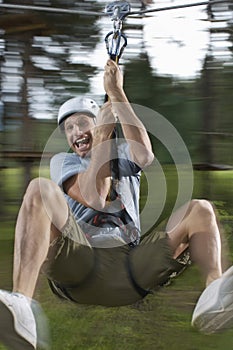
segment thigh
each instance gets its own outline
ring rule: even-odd
[[[32,204],[36,197],[42,205],[49,219],[53,226],[60,230],[64,226],[67,221],[68,215],[68,208],[66,200],[63,193],[59,187],[59,186],[49,179],[43,178],[36,178],[31,181],[28,187],[27,192],[27,196],[32,197]]]
[[[94,255],[93,250],[81,228],[77,224],[70,210],[69,211],[68,219],[60,234],[50,245],[50,246],[47,258],[43,266],[42,271],[46,274],[48,278],[64,285],[75,285],[83,282],[91,272],[94,266]]]
[[[167,280],[171,273],[176,270],[178,264],[172,257],[172,253],[169,242],[169,238],[166,232],[162,231],[157,231],[153,230],[152,232],[142,239],[141,243],[135,248],[131,251],[130,256],[130,264],[133,277],[138,285],[142,288],[146,290],[153,289],[157,287]]]

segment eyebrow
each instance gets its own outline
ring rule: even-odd
[[[73,119],[69,119],[69,116],[64,122],[64,126],[66,127],[70,125],[72,125],[76,122],[78,122],[78,124],[81,122],[90,123],[90,121],[88,120],[92,119],[88,116],[84,115],[80,115],[80,118],[76,119],[78,118]]]

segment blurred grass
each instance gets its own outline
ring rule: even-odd
[[[139,350],[175,350],[179,349],[190,350],[231,350],[233,346],[233,330],[219,334],[208,336],[202,335],[190,326],[192,311],[196,301],[204,285],[195,266],[191,266],[169,286],[163,288],[134,305],[115,308],[108,308],[97,306],[78,305],[61,301],[50,292],[46,279],[41,276],[35,298],[41,303],[49,319],[51,330],[52,350]],[[4,176],[4,215],[1,226],[0,247],[0,288],[10,290],[12,286],[12,268],[14,221],[16,217],[23,192],[21,185],[22,173],[19,169],[7,170],[0,176]],[[208,173],[195,172],[194,197],[202,197],[206,194],[214,200],[220,212],[221,219],[226,229],[228,242],[232,245],[232,225],[233,221],[232,208],[232,189],[233,171]],[[168,171],[168,181],[172,181],[173,173]],[[48,175],[46,168],[43,174]],[[6,349],[0,345],[0,350]]]

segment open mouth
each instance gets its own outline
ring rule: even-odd
[[[84,147],[85,147],[85,145],[89,144],[90,140],[90,138],[86,136],[81,138],[80,138],[76,140],[75,139],[74,145],[78,147],[80,149]]]

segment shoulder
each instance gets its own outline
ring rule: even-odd
[[[63,168],[75,167],[83,171],[85,171],[87,168],[90,162],[90,159],[88,158],[83,158],[79,156],[75,153],[69,153],[63,152],[55,155],[51,158],[50,164],[50,168],[56,167]]]
[[[135,163],[132,160],[128,143],[124,142],[118,146],[118,165],[120,169],[121,174],[126,175],[126,176],[129,175],[140,174],[141,170],[141,168]]]
[[[59,163],[64,162],[76,162],[74,163],[80,162],[80,157],[73,153],[61,152],[62,153],[55,154],[51,159],[51,164]]]
[[[87,159],[83,159],[76,154],[74,153],[67,153],[63,152],[57,154],[53,156],[50,162],[50,175],[52,179],[53,180],[60,185],[70,177],[81,172],[84,172],[87,168],[89,164],[89,162]]]

